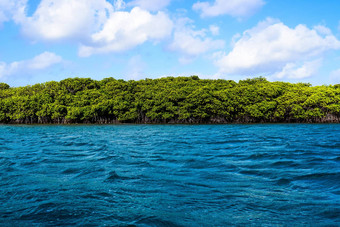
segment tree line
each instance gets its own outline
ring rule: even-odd
[[[202,79],[196,76],[189,77],[170,77],[155,79],[147,79],[136,81],[132,80],[126,81],[120,79],[108,78],[99,81],[88,78],[69,78],[58,82],[54,81],[22,87],[11,87],[7,84],[0,82],[0,123],[23,123],[27,124],[40,123],[56,123],[60,124],[77,123],[97,123],[101,124],[108,123],[245,123],[304,122],[340,122],[340,85],[315,86],[305,83],[270,82],[261,77],[252,79],[248,79],[237,82],[230,80],[216,79],[218,80]]]

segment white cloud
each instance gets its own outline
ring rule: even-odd
[[[291,74],[297,77],[306,77],[314,70],[305,68],[313,65],[308,63],[316,59],[320,59],[326,51],[340,48],[340,41],[335,38],[325,27],[316,29],[310,29],[305,26],[300,24],[294,28],[290,28],[281,22],[270,19],[265,21],[260,23],[252,29],[246,30],[234,44],[232,51],[225,55],[216,62],[220,69],[220,73],[229,74],[269,73],[277,73],[281,71],[280,76],[287,76],[287,72],[297,71],[297,74]],[[303,62],[301,67],[295,64],[296,61]]]
[[[212,4],[208,2],[198,2],[193,5],[193,9],[201,12],[201,16],[204,17],[210,17],[222,15],[226,14],[235,17],[245,17],[250,16],[253,14],[265,4],[266,3],[262,0],[215,0]]]
[[[309,77],[315,75],[318,71],[321,66],[322,62],[321,58],[316,60],[308,61],[301,63],[303,64],[291,63],[293,62],[288,63],[283,67],[282,71],[275,74],[274,77],[281,79],[283,78],[296,79],[301,79]]]
[[[50,52],[45,52],[41,54],[26,62],[27,67],[31,69],[37,70],[44,69],[50,67],[50,66],[61,62],[62,60],[62,58],[54,53]]]
[[[100,28],[100,27],[107,19],[107,14],[113,11],[113,6],[105,0],[42,0],[37,9],[31,17],[24,16],[18,21],[22,27],[23,33],[34,40],[53,40],[68,39],[72,38],[81,39],[88,36],[93,32]]]
[[[330,29],[322,25],[318,25],[316,26],[315,26],[312,28],[320,34],[325,35],[332,35],[332,33]]]
[[[9,21],[11,17],[10,13],[13,9],[14,7],[14,3],[13,1],[1,0],[0,1],[0,25],[4,22]]]
[[[147,41],[152,40],[156,41],[162,39],[171,35],[173,24],[172,22],[166,14],[162,12],[158,12],[157,14],[152,14],[138,7],[135,7],[129,12],[120,11],[112,13],[104,25],[102,30],[96,33],[91,36],[92,45],[81,45],[79,52],[80,56],[84,57],[99,53],[117,52],[130,49]]]
[[[11,66],[6,64],[5,62],[0,62],[0,79],[3,79],[6,78],[9,74],[10,76],[15,67],[15,64]]]
[[[133,1],[128,3],[128,5],[133,6],[137,6],[146,10],[155,11],[161,10],[169,5],[171,0],[133,0]]]
[[[125,8],[126,4],[123,0],[114,0],[113,5],[114,10],[116,11],[121,10]]]
[[[20,16],[24,11],[25,6],[27,2],[27,0],[0,0],[0,25],[1,27],[2,23],[12,20],[16,20],[20,18]]]
[[[16,22],[21,25],[22,33],[34,41],[69,41],[79,43],[79,56],[89,56],[93,54],[124,51],[135,47],[142,44],[147,41],[158,41],[166,37],[171,35],[173,24],[168,15],[160,11],[153,15],[148,11],[139,7],[134,7],[130,12],[126,11],[122,11],[127,4],[122,0],[115,0],[111,2],[104,0],[42,0],[35,11],[32,16],[26,16],[25,7],[24,3],[16,17]],[[159,7],[167,1],[138,1],[137,3],[144,4],[146,9],[148,4],[155,3],[155,6]],[[19,1],[28,1],[26,0],[16,0]]]
[[[169,44],[169,49],[173,51],[177,51],[183,55],[179,60],[183,63],[187,63],[191,61],[191,59],[196,57],[202,54],[215,50],[223,48],[226,43],[222,40],[214,40],[206,35],[207,31],[206,29],[199,30],[195,30],[195,28],[190,20],[186,18],[182,18],[177,22],[174,34],[174,39],[170,45]]]
[[[209,29],[212,34],[212,35],[217,36],[215,35],[219,35],[219,30],[221,29],[217,26],[215,25],[211,25],[210,24]]]
[[[340,83],[340,68],[336,70],[335,70],[330,73],[330,79],[332,83],[336,84]]]
[[[0,78],[6,78],[12,76],[12,75],[25,74],[32,72],[34,72],[46,69],[54,65],[63,62],[62,57],[59,56],[51,52],[45,52],[39,55],[38,55],[33,58],[28,60],[18,61],[10,63],[0,62]]]

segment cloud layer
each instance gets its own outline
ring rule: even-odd
[[[100,28],[103,23],[107,20],[107,13],[113,12],[113,6],[105,0],[42,0],[33,15],[29,17],[22,17],[19,22],[21,25],[23,33],[27,36],[36,41],[40,40],[47,41],[56,41],[66,39],[82,39],[88,37],[93,32]]]
[[[8,1],[6,1],[0,0],[0,25],[4,22],[5,22],[11,19],[11,17],[10,12],[13,11],[14,6],[14,2]]]
[[[253,28],[245,31],[239,39],[235,42],[232,50],[217,61],[221,73],[228,74],[246,74],[263,72],[264,73],[276,73],[281,78],[286,76],[288,71],[296,78],[300,78],[310,76],[313,69],[305,69],[322,56],[326,51],[340,48],[340,42],[326,27],[320,26],[310,29],[305,26],[300,24],[294,28],[290,28],[281,22],[270,19],[265,20]],[[295,62],[302,62],[299,67]]]
[[[81,58],[104,54],[113,58],[116,53],[128,53],[125,55],[119,54],[127,63],[129,58],[132,65],[143,66],[140,60],[150,60],[144,64],[152,66],[152,59],[170,61],[175,70],[193,67],[203,71],[207,68],[211,74],[227,76],[234,75],[241,77],[258,75],[267,76],[277,79],[301,79],[310,77],[320,72],[325,73],[330,72],[336,68],[336,61],[328,61],[328,51],[340,49],[340,42],[328,27],[321,25],[314,26],[301,24],[294,26],[288,26],[279,20],[269,18],[261,22],[253,21],[248,18],[266,5],[266,0],[197,0],[180,5],[178,1],[166,0],[42,0],[34,1],[26,0],[0,0],[0,28],[5,34],[5,44],[16,45],[16,39],[24,38],[20,45],[29,45],[24,51],[33,51],[50,45],[51,49],[60,48],[59,54],[75,63],[83,64],[89,61]],[[62,58],[51,52],[45,52],[29,60],[11,62],[0,62],[0,77],[4,78],[11,75],[15,75],[25,71],[31,72],[45,69],[62,62]],[[225,15],[237,18],[227,25],[223,18],[210,18]],[[236,32],[243,32],[233,36],[231,45],[227,50],[225,43]],[[335,70],[331,74],[331,78],[339,78],[339,71]],[[135,75],[140,74],[146,69],[139,67],[138,71],[128,74]],[[240,29],[250,24],[255,27],[244,31]],[[93,64],[100,64],[98,58],[90,58]],[[10,47],[5,46],[3,57],[9,53]],[[195,65],[203,59],[207,66]],[[180,63],[188,65],[175,65],[177,56]],[[136,48],[144,44],[153,44],[143,48]],[[200,14],[200,19],[192,10]],[[334,27],[331,22],[327,21],[328,25]],[[176,58],[172,58],[175,52]],[[178,8],[173,7],[178,4]],[[192,20],[189,16],[196,19]],[[134,58],[130,56],[139,56]]]
[[[125,12],[121,11],[112,13],[103,26],[103,29],[98,32],[91,35],[91,43],[88,45],[81,45],[79,52],[79,55],[83,57],[98,53],[117,52],[127,50],[151,40],[160,40],[171,35],[173,24],[172,22],[166,14],[162,12],[158,12],[157,14],[152,14],[138,7],[134,7],[130,12]]]
[[[193,9],[200,12],[201,17],[212,17],[222,15],[229,15],[235,17],[247,17],[252,15],[258,10],[265,4],[263,0],[215,0],[212,4],[206,1],[204,2],[198,2],[193,5]]]
[[[25,8],[28,0],[0,0],[0,29],[2,25],[5,22],[12,20],[19,22],[22,18],[24,15]]]
[[[28,60],[18,61],[10,63],[0,62],[0,78],[5,79],[8,77],[15,75],[25,74],[29,73],[36,72],[46,69],[63,61],[62,58],[54,53],[50,52],[44,52],[39,55],[38,55],[33,58]]]
[[[134,0],[128,3],[129,6],[137,6],[143,9],[151,11],[158,11],[164,8],[170,4],[171,0]]]
[[[131,49],[148,41],[158,41],[168,37],[172,34],[173,22],[166,13],[160,11],[153,13],[147,10],[158,10],[169,4],[170,0],[165,1],[149,0],[136,0],[127,4],[122,0],[117,0],[112,3],[105,0],[42,0],[35,11],[32,16],[26,16],[25,7],[21,11],[21,16],[18,16],[16,22],[21,25],[22,33],[27,37],[36,42],[41,41],[48,42],[69,41],[79,44],[79,56],[86,57],[95,54],[124,51]],[[5,14],[2,15],[0,10],[0,23],[8,18]],[[0,0],[5,2],[4,6],[13,8],[9,1],[4,0]],[[124,11],[126,5],[134,6],[131,10]]]
[[[172,42],[169,46],[169,50],[176,51],[183,55],[180,62],[184,63],[188,62],[192,59],[200,55],[210,52],[214,50],[221,49],[224,47],[225,43],[223,40],[215,40],[209,37],[206,29],[196,30],[192,23],[194,23],[187,18],[183,18],[178,20],[176,24],[176,28],[174,32],[174,37]],[[209,29],[213,36],[218,33],[218,27],[213,26]]]

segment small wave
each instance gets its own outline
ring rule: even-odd
[[[40,205],[35,209],[28,214],[24,214],[19,217],[19,220],[35,220],[36,222],[45,223],[49,223],[49,225],[54,225],[52,226],[61,225],[76,225],[78,220],[82,217],[86,216],[84,211],[79,211],[64,207],[64,208],[60,207],[58,204],[53,203],[49,203]]]
[[[337,157],[332,160],[336,161],[340,161],[340,156]]]
[[[103,144],[105,145],[98,146],[94,148],[94,151],[105,151],[109,148],[107,144]]]
[[[190,159],[185,162],[185,166],[186,168],[199,169],[203,169],[211,167],[215,167],[214,166],[212,163],[208,162],[203,159],[201,160],[194,159]]]
[[[143,167],[155,167],[155,165],[152,165],[150,162],[146,161],[132,161],[134,162],[130,162],[129,164],[134,166]]]
[[[8,167],[13,166],[17,163],[10,161],[10,159],[8,158],[0,158],[0,166],[3,167]]]
[[[109,174],[109,175],[106,179],[106,180],[111,181],[113,181],[117,179],[120,179],[120,177],[115,171],[111,171]]]
[[[304,175],[296,177],[296,179],[301,180],[329,180],[327,179],[334,181],[340,182],[340,173],[336,172],[338,173],[316,173]]]
[[[332,191],[333,194],[340,195],[340,190],[335,190],[337,191]]]
[[[118,172],[115,171],[110,171],[108,175],[108,176],[105,181],[108,182],[113,182],[117,180],[123,180],[132,179],[132,178],[124,176],[122,176],[116,173]]]
[[[95,195],[101,197],[112,197],[112,194],[105,192],[98,192],[100,193],[96,193]]]
[[[210,185],[196,182],[190,182],[185,185],[197,187],[208,188],[214,188]]]
[[[271,166],[276,167],[293,167],[298,165],[296,162],[292,161],[279,161],[272,163]]]
[[[321,216],[325,217],[329,219],[333,219],[334,220],[339,218],[340,210],[340,208],[335,208],[331,209],[327,208],[323,210],[318,214]]]
[[[100,168],[96,167],[98,168],[94,168],[80,169],[78,176],[77,174],[76,177],[76,178],[81,177],[87,176],[89,177],[93,177],[96,176],[94,177],[102,176],[102,173],[105,172],[105,168]]]
[[[314,144],[319,147],[328,149],[339,148],[340,147],[340,143],[334,143],[330,144],[324,143],[326,144]]]
[[[219,141],[207,142],[207,144],[221,145],[222,144],[232,144],[232,145],[240,143],[243,144],[241,143],[246,143],[249,141],[245,140],[227,140],[223,141]]]
[[[155,217],[145,217],[147,218],[142,218],[139,220],[135,221],[131,223],[132,225],[141,226],[153,226],[158,227],[156,226],[173,227],[178,227],[182,226],[172,221],[165,220]]]
[[[243,159],[246,160],[259,160],[266,159],[270,159],[276,156],[272,155],[271,155],[267,153],[255,153],[257,154],[253,154]]]
[[[291,184],[291,180],[284,178],[280,178],[280,179],[276,181],[276,185],[282,186]]]
[[[67,169],[63,171],[62,170],[62,174],[75,174],[81,172],[81,169],[79,168],[69,168]]]
[[[246,169],[248,170],[243,170],[239,171],[240,174],[256,176],[260,177],[269,178],[275,178],[277,177],[273,171],[266,169]]]
[[[311,158],[313,159],[309,160],[309,162],[321,163],[327,161],[327,159],[319,158]]]
[[[0,148],[0,152],[9,151],[15,150],[14,149],[8,146],[3,145],[1,144]]]

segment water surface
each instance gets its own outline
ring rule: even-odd
[[[264,226],[325,225],[340,225],[340,124],[266,124],[262,125],[141,125],[69,126],[0,126],[0,225],[42,226],[55,225],[164,226],[191,226],[260,225]]]

